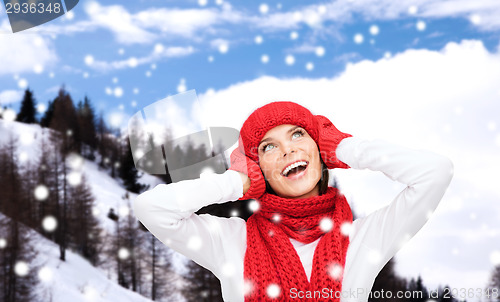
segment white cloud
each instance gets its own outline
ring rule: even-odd
[[[131,57],[123,60],[111,61],[102,61],[94,59],[92,63],[89,67],[100,71],[106,71],[123,69],[128,68],[134,68],[140,65],[148,64],[152,62],[156,62],[164,58],[169,58],[187,56],[193,54],[196,50],[191,46],[186,47],[171,47],[165,48],[160,51],[156,51],[154,50],[147,56],[137,58],[135,57]]]
[[[0,93],[0,104],[2,105],[14,103],[19,102],[22,100],[24,94],[22,91],[14,90],[5,90],[1,92]]]
[[[41,66],[46,69],[58,60],[56,53],[51,41],[45,37],[41,35],[33,33],[19,33],[13,34],[6,19],[0,26],[0,31],[4,31],[8,32],[4,34],[0,34],[0,75],[23,73],[35,73],[34,66],[37,65]]]
[[[412,148],[429,150],[446,155],[451,158],[455,166],[455,175],[449,190],[432,219],[435,224],[426,228],[451,232],[454,236],[443,235],[438,238],[424,228],[412,242],[418,242],[398,255],[397,259],[406,274],[418,275],[422,268],[413,264],[415,258],[421,258],[431,267],[439,263],[448,267],[459,267],[462,275],[472,272],[477,278],[468,280],[467,287],[484,287],[483,281],[489,273],[490,262],[477,260],[466,267],[461,266],[460,256],[472,253],[468,245],[460,246],[461,242],[469,241],[475,228],[468,214],[476,212],[482,223],[493,226],[497,225],[500,191],[496,181],[500,176],[498,170],[500,160],[495,139],[499,132],[486,129],[485,121],[500,123],[500,106],[498,90],[500,79],[500,53],[488,53],[481,41],[465,40],[459,43],[449,43],[440,51],[418,50],[411,49],[377,61],[364,60],[347,66],[344,72],[334,78],[317,79],[261,77],[251,81],[237,83],[225,89],[200,95],[204,115],[210,126],[227,126],[239,129],[246,118],[254,109],[271,101],[295,101],[308,107],[312,112],[327,116],[341,130],[359,137],[371,139],[379,138]],[[348,199],[354,202],[354,208],[363,216],[391,201],[404,186],[370,171],[341,170],[335,172]],[[494,242],[498,242],[498,234],[492,236],[478,236],[473,249],[489,255]],[[453,258],[453,245],[450,250],[425,253],[423,247],[439,246],[445,239],[456,243],[459,254]],[[458,280],[443,270],[439,276],[444,280]],[[466,215],[467,219],[456,218]],[[462,205],[457,204],[458,196]]]

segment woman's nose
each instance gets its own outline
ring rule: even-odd
[[[287,155],[295,152],[295,148],[291,145],[285,145],[287,146],[283,146],[283,157],[286,157]]]

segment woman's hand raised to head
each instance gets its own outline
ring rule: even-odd
[[[265,181],[260,168],[257,163],[256,163],[242,153],[238,146],[231,154],[230,158],[231,164],[230,169],[239,172],[242,179],[243,187],[243,197],[239,198],[241,200],[257,198],[261,197],[265,191]]]
[[[251,185],[251,183],[250,179],[246,174],[239,172],[239,174],[241,178],[243,185],[243,194],[246,194],[248,191]]]
[[[338,168],[350,168],[348,165],[339,160],[336,155],[336,150],[338,145],[344,138],[351,137],[352,135],[339,131],[333,124],[329,119],[321,115],[315,115],[316,120],[319,133],[318,146],[320,151],[321,157],[326,165],[329,169]]]

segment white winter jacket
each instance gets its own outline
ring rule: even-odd
[[[297,289],[285,294],[290,297],[289,301],[300,300],[308,295],[338,295],[342,302],[367,300],[375,278],[383,267],[403,245],[411,237],[423,226],[442,198],[451,180],[453,173],[453,165],[448,158],[428,151],[414,150],[402,147],[380,140],[367,141],[352,136],[341,141],[336,150],[337,158],[354,169],[368,169],[381,172],[393,180],[403,183],[407,186],[386,206],[364,217],[354,220],[349,236],[350,242],[347,252],[341,293],[334,293],[324,288],[321,293],[309,293],[304,290]],[[220,279],[224,301],[235,302],[244,301],[244,258],[246,247],[246,222],[239,217],[221,218],[206,214],[198,215],[193,213],[206,205],[236,200],[244,194],[241,179],[237,172],[229,170],[222,174],[202,174],[200,179],[183,181],[167,185],[161,184],[137,196],[133,203],[133,210],[140,221],[163,243],[214,273]],[[310,278],[314,251],[320,239],[308,244],[303,243],[290,239],[298,254],[308,278]]]

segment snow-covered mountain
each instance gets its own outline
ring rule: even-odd
[[[62,302],[96,301],[101,302],[152,301],[117,284],[112,273],[100,268],[93,267],[87,260],[70,250],[66,250],[66,261],[59,260],[59,246],[34,231],[30,231],[33,244],[39,252],[34,262],[41,268],[36,271],[30,271],[31,274],[37,274],[41,281],[37,292],[45,301]],[[127,192],[123,187],[120,180],[112,178],[107,172],[100,169],[96,163],[79,157],[74,168],[74,173],[84,174],[95,198],[93,213],[98,219],[102,227],[106,232],[113,233],[115,229],[115,223],[106,216],[112,207],[120,217],[132,214],[127,200],[122,198]],[[49,130],[43,129],[38,125],[29,125],[0,119],[0,146],[6,145],[10,137],[18,139],[17,157],[22,166],[30,162],[37,162],[40,152],[40,143],[42,135],[47,139]],[[161,182],[158,178],[148,175],[143,175],[140,179],[140,183],[149,184],[151,188]],[[174,267],[182,267],[183,258],[177,255]],[[135,198],[136,194],[128,192],[130,202]],[[177,301],[182,301],[182,297],[176,292]]]

